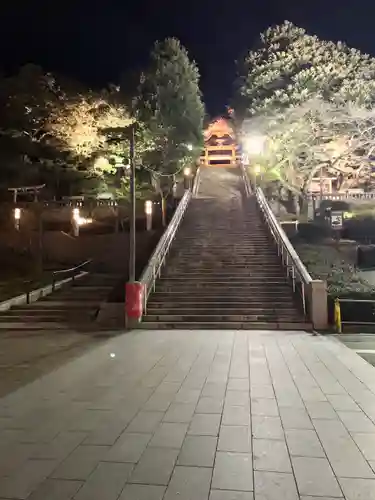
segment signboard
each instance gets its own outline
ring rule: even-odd
[[[330,220],[331,218],[331,227],[334,229],[342,229],[343,223],[343,213],[342,211],[338,212],[339,211],[333,211],[332,210]]]

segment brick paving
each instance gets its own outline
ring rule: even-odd
[[[149,331],[143,330],[114,338],[0,400],[0,499],[61,500],[327,500],[342,498],[349,500],[373,500],[375,496],[375,369],[335,339],[297,332],[195,331]]]

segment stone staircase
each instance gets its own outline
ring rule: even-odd
[[[110,292],[118,280],[118,276],[98,273],[91,273],[79,279],[72,284],[67,284],[61,289],[37,301],[27,305],[16,306],[7,311],[0,314],[0,330],[14,331],[37,330],[91,330],[95,329],[95,318],[101,302],[106,300]]]
[[[277,253],[258,211],[255,198],[247,199],[239,169],[207,167],[201,170],[199,194],[192,199],[168,257],[166,266],[148,302],[147,313],[141,325],[142,328],[217,329],[306,329],[311,328],[298,308],[290,285],[281,266]]]

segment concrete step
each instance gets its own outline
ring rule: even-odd
[[[58,309],[40,308],[42,307],[34,308],[22,308],[16,307],[9,310],[3,313],[0,313],[0,318],[9,317],[16,317],[20,316],[27,317],[41,317],[39,316],[48,317],[66,317],[67,313],[72,315],[79,316],[83,316],[90,315],[92,311],[97,308],[86,308],[84,309],[80,308],[62,307]]]
[[[256,322],[248,322],[244,323],[240,322],[181,322],[177,323],[171,322],[148,322],[147,320],[140,323],[139,327],[143,329],[157,330],[162,329],[198,330],[221,330],[225,329],[236,330],[279,330],[302,331],[309,331],[312,329],[312,325],[306,322],[279,322],[281,323],[274,322],[270,323]]]
[[[195,299],[189,298],[185,301],[170,300],[172,297],[166,297],[165,300],[157,300],[156,295],[150,298],[148,305],[148,310],[154,309],[157,310],[161,309],[180,310],[184,310],[185,309],[198,311],[202,309],[213,310],[239,310],[260,311],[264,309],[269,309],[269,304],[264,304],[264,301],[255,299],[252,302],[249,298],[233,297],[224,300],[220,298],[208,300],[206,297],[203,302],[199,297]],[[291,310],[295,308],[295,304],[292,297],[281,297],[277,300],[273,299],[271,304],[273,308],[277,310],[281,308],[284,309]]]
[[[59,314],[53,315],[37,314],[39,315],[20,314],[16,315],[0,314],[0,323],[15,323],[19,322],[38,323],[48,323],[53,322],[60,323],[64,323],[68,321],[81,322],[85,322],[89,321],[93,319],[95,315],[95,311],[94,310],[89,313],[76,312],[75,314],[71,314],[71,311],[68,310]]]
[[[153,297],[160,301],[165,299],[172,300],[179,300],[183,299],[204,302],[208,299],[220,302],[221,301],[225,302],[231,300],[236,301],[241,299],[248,300],[254,299],[259,301],[265,299],[281,301],[285,297],[292,297],[292,288],[286,286],[279,289],[270,289],[264,288],[260,289],[256,287],[252,289],[245,289],[237,287],[233,288],[208,288],[202,289],[197,292],[197,287],[191,287],[188,289],[184,289],[180,287],[177,289],[172,287],[169,291],[156,288]],[[190,295],[186,293],[189,291],[193,293]]]
[[[250,281],[253,279],[284,279],[285,281],[286,275],[282,269],[271,272],[265,273],[258,270],[248,270],[235,272],[227,272],[219,270],[215,270],[202,272],[197,271],[185,272],[174,272],[167,269],[162,272],[162,278],[168,279],[185,280],[202,280],[200,281],[214,280],[218,281],[225,280],[243,281],[247,280]]]
[[[114,287],[110,285],[91,285],[93,284],[87,285],[75,284],[65,290],[72,290],[82,292],[89,292],[91,293],[102,292],[102,293],[111,291]]]
[[[167,303],[152,303],[147,306],[147,314],[151,315],[156,314],[173,314],[180,313],[184,315],[199,314],[220,314],[229,315],[238,313],[239,315],[246,314],[253,315],[276,314],[280,313],[284,315],[288,314],[292,315],[297,312],[295,305],[287,303],[283,306],[282,304],[277,307],[273,303],[264,305],[263,303],[261,307],[254,307],[253,305],[237,304],[223,304],[221,307],[214,304],[190,304],[182,307],[178,306],[170,305]]]
[[[162,285],[167,284],[174,284],[178,285],[179,283],[202,284],[206,284],[210,283],[215,284],[231,283],[233,286],[238,285],[249,284],[254,285],[258,283],[264,283],[264,279],[267,278],[267,283],[271,285],[275,283],[285,283],[286,277],[282,273],[269,275],[265,275],[261,273],[257,273],[246,275],[237,275],[235,276],[227,274],[218,273],[201,275],[188,274],[180,276],[174,274],[166,276],[163,273],[158,283]]]
[[[225,322],[254,322],[258,321],[265,322],[273,322],[288,321],[286,322],[304,321],[302,315],[296,312],[292,315],[286,314],[274,314],[270,312],[269,314],[189,314],[169,314],[160,312],[155,315],[148,312],[144,319],[145,321],[156,322]]]
[[[44,299],[33,303],[32,307],[37,309],[63,307],[67,307],[66,301],[62,300],[56,300],[56,296],[54,294],[49,300],[49,296],[44,298]],[[93,308],[98,307],[101,302],[100,300],[86,300],[84,301],[70,301],[68,305],[69,309],[76,309],[81,310],[84,308]],[[30,307],[30,305],[26,305],[24,306],[18,306],[16,310],[21,310],[26,309]]]
[[[67,323],[51,321],[37,322],[28,322],[20,320],[21,321],[9,322],[5,322],[0,321],[0,330],[48,330],[52,331],[59,330],[68,330],[69,326]]]
[[[174,283],[170,281],[168,282],[157,282],[156,287],[156,291],[172,293],[174,291],[197,294],[199,290],[202,290],[203,294],[210,292],[217,293],[221,290],[221,294],[231,295],[237,291],[241,293],[256,294],[268,292],[271,293],[280,293],[287,288],[287,281],[264,281],[244,283],[231,281],[211,282],[194,282],[186,280],[186,282]]]
[[[53,302],[57,300],[67,302],[73,302],[77,301],[82,302],[93,302],[93,299],[95,296],[96,302],[100,302],[106,299],[108,295],[106,294],[77,294],[59,293],[55,293],[57,294],[52,294],[43,298],[43,302]]]

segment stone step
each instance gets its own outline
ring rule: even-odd
[[[152,322],[232,322],[252,322],[259,321],[263,322],[296,321],[304,321],[303,317],[295,311],[293,315],[285,314],[268,313],[266,314],[219,314],[181,314],[183,313],[175,314],[171,314],[159,312],[158,314],[151,314],[148,310],[145,320]]]
[[[57,293],[43,298],[43,301],[56,301],[57,298],[61,301],[69,301],[92,302],[95,296],[96,301],[99,302],[106,299],[108,295],[106,294],[81,294],[77,293],[77,294],[73,293],[69,294],[69,293]]]
[[[179,259],[170,258],[166,267],[173,269],[185,269],[187,273],[190,270],[205,271],[203,270],[209,271],[212,269],[222,269],[229,272],[233,270],[243,270],[256,268],[261,262],[261,269],[273,270],[276,269],[283,269],[282,264],[275,259],[274,261],[270,262],[248,260],[243,264],[238,264],[234,262],[227,263],[224,268],[222,262],[215,260],[210,262],[206,260],[202,260],[197,257],[193,260],[182,261]]]
[[[215,284],[230,283],[234,285],[264,283],[264,279],[267,278],[267,283],[271,284],[276,283],[286,283],[286,277],[282,273],[269,275],[265,275],[262,273],[257,273],[246,275],[238,275],[226,274],[218,272],[219,273],[202,275],[200,274],[188,274],[180,276],[173,274],[167,276],[163,274],[157,283],[162,284],[168,284],[170,283],[178,285],[180,283],[188,283],[204,284],[211,283]]]
[[[243,260],[251,258],[262,258],[273,259],[278,257],[276,249],[267,250],[263,247],[251,250],[237,251],[231,248],[223,249],[217,246],[194,249],[186,248],[184,249],[172,248],[172,255],[188,259],[192,257],[203,259],[210,258],[231,259],[231,261],[240,262]]]
[[[67,314],[69,314],[77,316],[82,315],[82,316],[91,315],[93,310],[100,306],[97,302],[96,307],[90,308],[72,308],[68,306],[64,305],[57,309],[55,308],[44,308],[40,307],[36,308],[26,308],[16,307],[9,310],[3,313],[0,313],[0,318],[5,316],[10,317],[16,317],[20,316],[27,317],[39,316],[48,317],[66,317]]]
[[[260,303],[257,305],[246,303],[229,303],[218,304],[214,302],[201,304],[197,302],[179,305],[168,302],[150,302],[147,307],[147,312],[150,314],[157,314],[162,311],[173,314],[179,312],[188,314],[198,312],[203,314],[221,312],[225,314],[231,314],[237,312],[243,312],[251,314],[262,313],[270,311],[283,311],[283,313],[293,313],[296,309],[294,303],[287,302],[275,304],[274,302],[267,304]]]
[[[251,301],[247,298],[242,299],[235,297],[229,298],[225,300],[215,299],[209,300],[206,298],[203,303],[198,297],[196,300],[188,299],[185,301],[172,301],[167,298],[164,300],[158,300],[154,297],[152,297],[148,302],[148,310],[154,309],[159,310],[160,308],[165,309],[183,310],[186,309],[198,311],[202,309],[215,310],[242,310],[257,311],[262,310],[271,306],[277,310],[281,308],[284,309],[291,310],[295,308],[295,304],[292,297],[285,297],[277,300],[273,300],[272,304],[264,303],[264,301],[258,300]]]
[[[265,330],[278,330],[301,331],[310,331],[312,327],[311,323],[303,322],[269,322],[229,322],[225,323],[221,322],[149,322],[147,320],[140,323],[139,328],[152,330],[165,329],[193,330],[197,329],[202,330],[217,330],[219,331],[224,329],[237,330],[256,330],[260,331]]]
[[[66,289],[67,291],[71,288],[75,290],[74,291],[95,293],[99,291],[100,292],[108,292],[112,290],[114,286],[106,285],[95,285],[89,284],[91,285],[72,284],[70,288]]]
[[[267,272],[256,269],[239,270],[236,272],[225,271],[220,269],[207,271],[192,270],[188,271],[177,271],[166,268],[162,273],[162,277],[170,279],[187,280],[199,280],[203,281],[212,280],[230,279],[237,280],[251,280],[252,278],[263,279],[281,278],[285,279],[286,275],[283,269]]]
[[[40,309],[47,308],[66,307],[66,301],[60,300],[56,300],[56,296],[54,294],[50,299],[46,297],[39,301],[33,303],[31,307]],[[68,306],[70,310],[74,308],[80,310],[84,308],[94,308],[99,306],[101,302],[100,300],[92,300],[91,296],[91,300],[81,301],[70,301]],[[24,306],[17,306],[17,310],[21,310],[26,309],[30,307],[30,305],[26,305]]]
[[[196,287],[190,287],[191,295],[187,294],[187,291],[180,287],[177,289],[172,287],[170,291],[156,289],[153,296],[158,298],[158,300],[166,298],[173,299],[177,299],[183,297],[187,300],[191,297],[198,301],[202,301],[206,299],[226,301],[232,299],[237,300],[242,297],[247,300],[253,298],[260,300],[267,298],[274,300],[282,300],[284,296],[292,296],[292,288],[285,286],[280,289],[270,289],[265,288],[261,289],[257,288],[253,289],[249,288],[246,289],[237,287],[233,288],[226,287],[225,289],[219,288],[205,288],[199,291],[198,294]]]
[[[9,322],[5,322],[0,321],[0,330],[48,330],[52,331],[57,330],[69,330],[69,325],[65,323],[61,322],[50,321],[38,322],[33,322],[33,323],[20,320],[21,321]]]
[[[63,311],[59,314],[52,315],[38,314],[33,315],[27,314],[10,315],[6,314],[0,314],[0,322],[5,322],[14,323],[18,322],[41,323],[48,323],[53,322],[60,323],[64,323],[68,321],[85,322],[91,319],[94,319],[95,309],[89,313],[87,312],[83,313],[82,311],[71,314],[71,311],[67,310],[65,312]]]
[[[226,280],[208,282],[196,281],[196,282],[188,280],[178,282],[174,282],[171,280],[161,280],[156,283],[156,289],[160,291],[169,291],[173,292],[173,290],[178,288],[179,291],[184,291],[188,292],[190,290],[195,292],[200,289],[204,289],[206,292],[210,290],[214,292],[220,290],[224,290],[230,295],[232,291],[240,290],[244,293],[267,291],[271,288],[273,289],[269,291],[276,291],[280,293],[280,289],[285,289],[287,285],[287,280],[282,280],[278,281],[274,280],[267,280],[267,283],[263,280],[254,280],[247,282],[240,282],[232,280]]]

